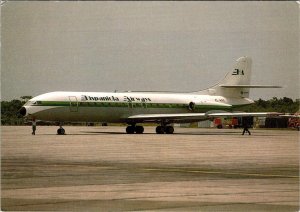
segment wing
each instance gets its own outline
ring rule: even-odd
[[[194,122],[208,119],[208,118],[205,113],[180,113],[178,114],[142,114],[130,116],[129,117],[125,119],[127,120],[137,122],[158,122],[162,121],[179,123],[181,122],[185,123],[184,122],[188,123],[189,122]]]
[[[272,112],[253,112],[249,113],[245,112],[210,112],[212,113],[206,112],[208,113],[189,113],[167,114],[145,114],[133,115],[126,118],[125,117],[126,121],[133,122],[156,122],[165,121],[170,123],[174,122],[175,123],[184,123],[200,121],[211,119],[218,117],[267,117],[278,116],[282,113]]]

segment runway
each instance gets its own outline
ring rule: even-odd
[[[299,131],[285,130],[253,130],[251,136],[241,136],[241,129],[221,129],[175,128],[175,135],[156,135],[154,127],[145,127],[145,134],[139,135],[131,135],[125,134],[125,127],[81,127],[65,126],[67,135],[61,136],[56,135],[56,127],[38,126],[36,135],[32,137],[30,126],[14,127],[2,126],[1,161],[1,207],[3,211],[14,210],[42,210],[97,211],[101,210],[118,211],[122,210],[199,211],[241,211],[260,210],[299,211]]]

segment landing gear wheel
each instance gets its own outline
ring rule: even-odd
[[[144,127],[142,126],[136,126],[135,129],[136,134],[142,134],[144,131]]]
[[[133,126],[127,126],[126,131],[127,134],[134,134],[135,130],[135,127]]]
[[[171,126],[167,126],[165,129],[166,134],[173,134],[174,132],[174,128]]]
[[[65,130],[63,128],[59,128],[57,131],[57,134],[60,135],[64,135],[65,134]]]
[[[156,129],[156,133],[159,134],[164,134],[165,130],[164,132],[164,127],[162,126],[157,126]]]

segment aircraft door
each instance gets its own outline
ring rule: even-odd
[[[76,96],[69,96],[70,104],[70,112],[78,112],[78,102]]]

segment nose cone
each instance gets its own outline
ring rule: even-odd
[[[20,114],[23,116],[27,115],[26,114],[26,108],[24,107],[23,106],[20,110]]]

